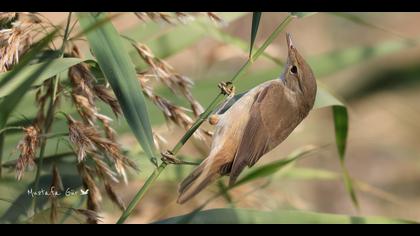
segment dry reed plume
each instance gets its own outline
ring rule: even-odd
[[[103,189],[111,201],[121,209],[125,209],[125,204],[115,191],[114,184],[119,183],[121,178],[126,184],[128,180],[127,169],[139,170],[136,164],[124,154],[116,139],[116,132],[112,127],[112,119],[101,112],[98,105],[100,101],[107,105],[117,118],[122,114],[121,108],[118,101],[109,89],[107,84],[97,79],[92,71],[91,65],[83,62],[68,68],[68,81],[54,76],[33,87],[35,91],[35,103],[37,107],[35,118],[31,124],[23,129],[23,137],[17,146],[19,156],[16,162],[16,175],[18,180],[22,179],[26,169],[34,167],[41,149],[45,148],[49,133],[53,134],[53,125],[62,103],[71,102],[81,119],[66,113],[68,132],[65,136],[70,143],[75,156],[75,164],[85,189],[89,189],[87,205],[87,209],[72,209],[75,213],[83,215],[87,218],[88,223],[98,223],[102,199],[101,188],[97,185],[100,181],[103,185]],[[203,107],[194,97],[191,91],[194,82],[189,78],[180,74],[164,60],[157,58],[147,45],[140,43],[132,43],[138,53],[151,69],[145,73],[138,73],[138,80],[144,94],[163,114],[168,123],[171,122],[187,130],[194,123],[193,116],[198,117],[203,111]],[[30,49],[38,34],[47,34],[50,26],[58,28],[47,21],[38,13],[28,13],[0,12],[0,73],[12,70],[22,56]],[[135,12],[136,16],[142,20],[163,21],[170,24],[181,23],[187,23],[195,19],[197,13]],[[191,110],[175,104],[168,99],[156,94],[149,83],[150,79],[162,84],[170,89],[175,95],[184,97],[188,102]],[[53,165],[51,171],[52,181],[50,185],[51,190],[60,191],[64,189],[58,165]],[[82,58],[82,54],[74,41],[69,40],[63,45],[64,57]],[[50,222],[58,223],[58,212],[61,207],[59,197],[50,196],[49,200],[51,205]],[[167,140],[153,131],[154,145],[162,151],[162,144]],[[207,131],[200,128],[193,136],[203,140],[211,134]],[[212,20],[218,23],[223,23],[222,19],[213,13],[198,13],[205,14]],[[54,46],[48,50],[56,50]]]

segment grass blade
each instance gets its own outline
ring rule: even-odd
[[[287,158],[270,163],[259,167],[254,168],[250,171],[242,178],[235,184],[235,187],[249,182],[254,180],[257,179],[269,176],[277,172],[287,165],[296,161],[315,149],[316,148],[312,146],[308,146],[294,152],[290,154]]]
[[[250,44],[249,55],[250,59],[253,51],[253,48],[258,31],[260,21],[262,13],[260,12],[253,12],[252,21],[251,37]]]
[[[128,53],[123,45],[123,41],[118,32],[110,22],[104,22],[101,26],[89,31],[86,35],[92,50],[105,77],[109,82],[122,108],[124,115],[136,138],[152,162],[156,163],[155,151],[151,127],[147,109],[143,93],[141,91],[134,66],[130,60]],[[99,21],[103,21],[108,16],[104,13],[79,13],[78,15],[80,24],[83,29],[88,29],[91,25],[95,25]]]
[[[348,132],[348,112],[346,107],[342,106],[336,106],[336,105],[332,107],[334,123],[335,127],[336,144],[340,160],[340,162],[343,174],[343,179],[347,192],[349,193],[354,206],[359,210],[359,205],[356,193],[354,188],[353,183],[346,166],[345,165],[345,154]]]
[[[13,76],[13,80],[9,81],[4,84],[0,86],[0,98],[8,95],[18,87],[24,83],[29,76],[36,73],[41,68],[45,68],[47,63],[48,67],[39,74],[33,84],[40,84],[45,80],[64,71],[72,66],[84,61],[83,59],[77,58],[61,58],[52,60],[35,64],[24,67],[19,73]],[[7,81],[10,76],[13,72],[13,71],[9,72],[5,72],[0,74],[0,84],[3,81]]]
[[[341,161],[344,161],[346,147],[346,143],[348,132],[348,114],[347,109],[343,106],[339,106],[335,105],[332,107],[334,120],[336,137],[336,142],[338,151]]]

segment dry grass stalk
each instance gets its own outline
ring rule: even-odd
[[[57,191],[62,191],[65,189],[64,188],[61,177],[59,173],[59,171],[56,165],[53,165],[52,176],[52,183],[50,187],[51,192],[53,193]],[[51,202],[50,219],[51,223],[55,224],[57,222],[58,216],[58,210],[59,204],[57,196],[53,194],[52,193],[49,197],[49,198]]]
[[[94,127],[85,125],[79,121],[75,121],[71,116],[67,116],[69,132],[69,137],[70,141],[74,144],[76,149],[77,157],[79,163],[83,161],[86,157],[88,151],[92,152],[96,150],[96,146],[92,139],[93,135],[94,136],[100,137],[99,134]]]
[[[104,85],[96,84],[93,87],[93,91],[96,96],[97,97],[105,103],[109,105],[111,108],[116,117],[120,116],[122,113],[121,108],[119,104],[117,99],[112,96],[109,91]]]
[[[134,12],[135,15],[141,20],[145,22],[148,20],[150,20],[158,22],[164,22],[169,24],[173,24],[180,23],[185,24],[189,22],[194,21],[198,13],[190,12]],[[226,25],[225,21],[219,16],[216,13],[212,12],[205,12],[201,13],[204,14],[209,17],[212,21],[220,25]]]
[[[144,74],[140,74],[138,78],[144,93],[148,99],[154,103],[159,110],[161,110],[166,120],[168,120],[183,128],[187,130],[191,127],[194,121],[190,116],[186,114],[187,109],[183,107],[172,104],[170,101],[158,95],[154,94],[153,89],[149,86],[147,82],[148,80]],[[194,134],[195,137],[199,139],[204,140],[208,133],[201,128],[199,128]]]
[[[207,12],[204,14],[208,14],[207,15],[211,20],[217,24],[222,26],[226,26],[227,24],[222,18],[215,13],[213,12]]]
[[[121,109],[118,102],[116,98],[112,97],[110,93],[107,90],[105,86],[96,84],[95,82],[95,78],[90,71],[88,66],[84,63],[80,63],[70,68],[69,73],[69,78],[71,82],[72,88],[72,92],[71,92],[74,104],[76,105],[78,111],[82,118],[90,124],[93,125],[95,121],[98,117],[101,117],[100,121],[104,121],[104,115],[99,114],[95,102],[96,98],[98,98],[108,105],[109,105],[117,118],[121,113]],[[80,57],[80,53],[78,48],[75,45],[72,49],[72,56],[76,57]]]
[[[178,74],[173,68],[173,67],[163,60],[156,57],[152,52],[145,44],[138,43],[134,46],[139,54],[150,67],[154,75],[157,79],[168,87],[171,91],[177,95],[183,95],[189,102],[193,111],[194,115],[197,116],[203,112],[204,110],[200,103],[192,96],[191,89],[194,84],[192,80],[185,76]]]
[[[84,122],[77,121],[68,115],[67,118],[69,129],[69,139],[75,146],[79,164],[80,165],[88,154],[94,161],[94,167],[96,172],[91,174],[91,178],[95,174],[102,179],[107,194],[110,198],[119,208],[124,209],[124,205],[111,186],[111,182],[119,182],[117,175],[121,176],[126,184],[128,181],[126,171],[128,167],[138,170],[134,162],[123,155],[121,150],[115,139],[115,131],[111,126],[111,118],[99,113],[96,104],[97,99],[101,100],[105,103],[110,106],[117,118],[122,113],[117,99],[112,96],[105,86],[96,83],[96,80],[87,64],[81,63],[69,69],[69,77],[72,88],[71,92],[72,100]],[[94,211],[98,211],[97,199],[93,197],[88,198],[88,209]],[[102,137],[95,124],[96,121],[101,122],[106,136]],[[79,49],[73,46],[71,55],[75,57],[80,57]],[[115,172],[102,160],[105,156],[114,166]],[[84,182],[92,184],[88,175],[85,174],[85,178]],[[96,223],[94,219],[89,219],[90,223]]]
[[[110,169],[108,165],[102,160],[100,156],[94,153],[91,153],[91,158],[94,160],[95,164],[96,171],[101,178],[103,179],[110,180],[116,183],[119,183],[119,181],[117,177],[117,173]]]
[[[130,167],[134,169],[138,169],[135,163],[123,155],[121,150],[116,142],[107,138],[102,137],[95,127],[87,125],[79,121],[74,120],[71,116],[67,115],[67,119],[69,128],[69,138],[71,142],[75,145],[79,163],[83,161],[86,157],[87,153],[95,153],[99,150],[106,154],[114,163],[116,169],[119,174],[124,177],[125,182],[127,179],[125,169],[126,167]]]
[[[24,133],[23,139],[18,144],[17,148],[20,152],[19,158],[17,160],[16,169],[17,175],[17,179],[20,180],[23,176],[25,169],[28,167],[32,168],[35,164],[34,159],[35,161],[36,151],[39,145],[40,139],[40,130],[35,126],[30,126],[23,129]]]
[[[50,79],[46,79],[38,89],[35,96],[35,100],[36,104],[38,107],[38,109],[35,121],[38,127],[43,127],[45,122],[45,106],[47,103],[48,99],[50,99],[53,95],[53,87],[52,80]],[[61,98],[58,96],[56,96],[55,101],[53,105],[55,107],[59,106]],[[57,90],[57,95],[61,93],[63,89],[60,83],[58,83]]]
[[[0,26],[5,28],[0,28],[0,72],[4,72],[10,70],[12,66],[18,63],[20,56],[28,50],[32,44],[33,33],[41,26],[42,21],[35,14],[29,13],[16,13],[2,12],[0,15],[0,23],[2,23]],[[9,27],[4,27],[5,26],[11,26]]]
[[[82,215],[86,218],[88,222],[97,222],[101,221],[102,217],[99,216],[97,212],[91,210],[83,209],[76,209],[72,208],[73,211],[78,214]]]
[[[171,13],[169,12],[135,12],[134,14],[141,20],[147,22],[145,21],[150,20],[158,22],[164,22],[170,24],[180,23],[185,24],[189,22],[194,20],[195,18],[192,13],[180,12]]]
[[[102,201],[102,196],[98,187],[93,177],[92,172],[93,172],[84,162],[80,162],[77,167],[83,183],[85,190],[89,190],[88,193],[87,209],[89,210],[97,213],[100,209],[100,204]],[[94,224],[98,223],[96,219],[88,218],[87,222],[90,224]]]
[[[88,204],[88,210],[79,212],[86,215],[90,223],[97,223],[98,217],[89,213],[98,212],[102,196],[95,182],[95,176],[103,177],[106,192],[112,201],[123,210],[124,204],[114,191],[111,182],[119,182],[117,175],[122,176],[127,183],[126,167],[137,169],[135,163],[123,155],[121,150],[115,139],[115,132],[111,126],[111,118],[99,113],[96,104],[98,99],[110,106],[116,117],[122,114],[118,101],[104,85],[98,84],[87,63],[81,63],[69,69],[69,76],[71,87],[71,98],[84,122],[77,121],[68,116],[69,139],[75,146],[78,163],[78,168],[85,187],[89,189]],[[44,23],[34,14],[26,13],[0,13],[0,72],[8,70],[19,61],[19,57],[32,45],[32,32],[36,30],[36,24]],[[34,124],[24,129],[24,137],[16,148],[21,152],[16,165],[17,179],[21,179],[26,168],[35,165],[36,152],[40,142],[41,133],[46,132],[37,127],[45,127],[46,119],[46,107],[51,99],[55,98],[54,107],[59,105],[59,99],[63,89],[59,81],[57,94],[53,94],[53,85],[51,79],[44,81],[37,91],[35,98],[38,110]],[[58,200],[51,196],[51,222],[55,223],[57,219]],[[57,167],[53,167],[53,179],[51,187],[57,189],[62,186]],[[81,57],[78,48],[74,46],[69,54],[75,57]],[[102,122],[105,138],[101,135],[96,126],[96,121]],[[86,162],[82,162],[88,154],[94,161],[93,167],[88,166]],[[105,162],[104,158],[110,161]]]
[[[123,212],[126,208],[125,204],[120,197],[115,191],[112,186],[110,182],[106,181],[104,181],[104,184],[106,192],[108,196],[114,204],[115,203]]]
[[[168,150],[164,148],[163,145],[168,143],[166,139],[156,132],[153,132],[153,138],[154,144],[157,150],[161,151],[165,151]]]

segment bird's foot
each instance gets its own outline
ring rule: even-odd
[[[161,153],[162,157],[161,159],[164,163],[168,164],[179,165],[198,165],[198,163],[189,162],[180,160],[176,158],[175,157],[173,153],[171,151],[167,150],[166,152]]]
[[[161,154],[162,156],[161,160],[166,163],[169,164],[177,164],[182,161],[179,161],[181,160],[176,159],[174,155],[171,151],[167,150],[166,152],[162,152]]]
[[[233,84],[231,83],[233,82],[220,82],[218,85],[218,86],[221,90],[221,93],[225,95],[228,95],[228,97],[233,97],[235,93],[235,88]]]

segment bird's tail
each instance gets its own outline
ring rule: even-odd
[[[219,168],[213,168],[215,163],[210,163],[210,159],[208,158],[202,162],[189,176],[184,179],[179,188],[179,195],[177,203],[182,204],[189,200],[197,194],[208,185],[220,177]]]

